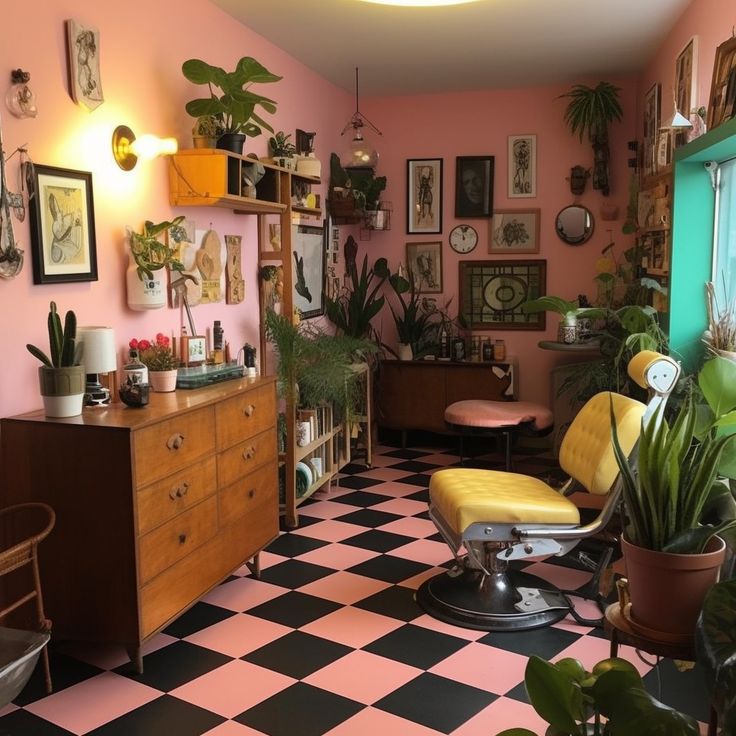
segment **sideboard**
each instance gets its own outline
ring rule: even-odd
[[[39,411],[1,420],[2,505],[41,500],[55,509],[57,525],[40,550],[40,564],[46,611],[59,638],[122,644],[142,672],[141,645],[241,565],[253,559],[251,569],[258,575],[258,552],[278,535],[278,500],[275,384],[273,378],[244,378],[190,391],[152,394],[149,406],[135,410],[120,404],[84,409],[82,416],[51,420]]]

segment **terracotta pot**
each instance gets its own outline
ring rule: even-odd
[[[655,551],[635,546],[622,537],[622,548],[625,560],[631,600],[631,617],[633,621],[650,630],[678,637],[688,637],[694,635],[696,622],[706,593],[718,581],[719,571],[725,556],[725,543],[719,536],[711,539],[703,554],[677,554]]]
[[[152,389],[157,392],[173,392],[176,388],[178,370],[174,369],[167,371],[153,371],[149,370],[149,381]]]

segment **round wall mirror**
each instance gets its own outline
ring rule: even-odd
[[[586,242],[592,236],[594,229],[594,221],[592,213],[585,207],[578,205],[573,205],[563,208],[558,214],[556,220],[556,232],[560,239],[570,245],[580,245]]]

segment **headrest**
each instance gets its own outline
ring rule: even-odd
[[[680,375],[680,365],[673,359],[655,351],[645,350],[635,355],[628,364],[628,375],[642,388],[650,389],[659,394],[667,394],[673,389]]]

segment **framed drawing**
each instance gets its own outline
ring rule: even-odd
[[[32,180],[31,189],[33,193],[29,204],[33,276],[34,284],[57,283],[98,280],[92,180],[92,173],[39,165],[35,165],[26,169]]]
[[[481,217],[490,218],[493,210],[494,156],[465,156],[456,158],[456,182],[455,215],[458,218]]]
[[[655,83],[646,93],[644,103],[643,158],[642,164],[645,177],[656,174],[656,161],[659,129],[660,125],[660,105],[661,87],[659,83]]]
[[[736,115],[736,37],[732,37],[720,45],[716,51],[708,108],[707,129],[711,130]]]
[[[67,50],[69,69],[69,83],[71,96],[75,103],[82,105],[91,111],[104,102],[100,72],[100,35],[97,29],[85,27],[74,20],[67,20],[66,24],[67,36]]]
[[[675,62],[675,83],[674,87],[675,107],[685,118],[689,119],[691,113],[697,106],[697,36],[693,36],[678,55]],[[688,141],[688,130],[681,130],[676,132],[673,143],[676,147]]]
[[[443,159],[407,159],[407,233],[428,234],[442,233],[442,208],[443,204],[442,187]]]
[[[470,329],[519,330],[544,330],[546,326],[545,312],[525,315],[520,306],[526,301],[546,294],[546,260],[487,260],[483,261],[459,261],[459,288],[460,312]]]
[[[310,318],[324,314],[325,243],[324,238],[325,228],[317,226],[292,225],[292,242],[294,265],[293,305],[300,311],[302,318]]]
[[[491,223],[491,236],[489,240],[489,253],[501,253],[528,254],[539,253],[540,247],[539,239],[540,217],[540,209],[495,210]]]
[[[442,244],[440,240],[435,242],[406,243],[406,260],[407,268],[416,286],[419,293],[442,293]]]
[[[508,198],[536,198],[536,135],[513,135],[508,137]]]

